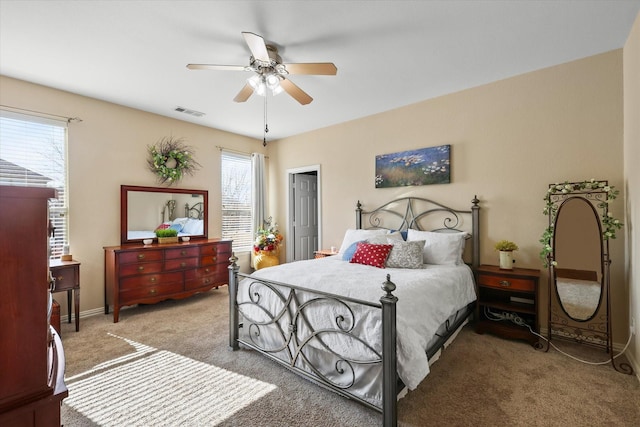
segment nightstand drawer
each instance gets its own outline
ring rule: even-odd
[[[536,286],[534,280],[528,279],[509,277],[480,274],[478,279],[479,281],[479,285],[502,289],[521,291],[534,292]]]

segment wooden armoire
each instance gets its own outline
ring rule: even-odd
[[[64,354],[60,338],[50,323],[52,300],[49,286],[48,251],[48,200],[55,197],[54,189],[13,186],[0,186],[0,412],[0,426],[60,426],[60,403],[68,394],[64,379]]]

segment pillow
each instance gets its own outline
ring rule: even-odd
[[[387,234],[377,235],[366,240],[368,243],[375,244],[392,244],[396,241],[403,241],[402,237],[400,233],[396,231],[397,232],[390,232]],[[388,242],[389,239],[392,242]]]
[[[400,233],[401,236],[404,241],[408,240],[407,239],[408,230],[407,232],[407,230],[397,231],[399,230],[391,230],[392,233],[396,232]]]
[[[355,253],[357,248],[357,245],[360,243],[367,242],[364,240],[360,241],[358,241],[351,244],[345,251],[342,255],[342,260],[346,261],[350,261]]]
[[[158,230],[165,229],[169,228],[171,224],[169,223],[163,223],[159,225],[155,230]]]
[[[409,229],[407,239],[409,241],[414,241],[425,240],[423,251],[423,260],[425,264],[451,265],[462,264],[462,255],[466,238],[468,234],[464,232],[437,232],[421,231]]]
[[[373,229],[369,230],[359,229],[348,229],[345,233],[339,252],[340,254],[344,254],[347,248],[353,244],[354,242],[366,240],[375,236],[380,235],[387,234],[389,230],[383,229]]]
[[[190,217],[185,224],[181,231],[186,234],[193,235],[198,235],[203,234],[203,220],[194,219]]]
[[[175,230],[179,232],[183,229],[183,225],[179,223],[174,223],[176,224],[171,224],[169,227],[169,229],[171,229]]]
[[[355,263],[373,266],[380,268],[385,268],[385,263],[391,250],[394,245],[382,244],[371,244],[363,242],[357,244],[357,248],[353,257],[351,258],[350,263]]]
[[[388,243],[393,245],[393,247],[386,262],[386,267],[393,268],[406,268],[415,269],[422,268],[423,264],[423,249],[426,241],[399,241],[392,239],[388,239]]]

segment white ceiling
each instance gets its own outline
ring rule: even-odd
[[[268,141],[378,113],[500,79],[622,47],[640,8],[640,0],[617,1],[562,0],[550,1],[130,1],[0,1],[0,74],[210,127],[262,139],[264,98],[254,95],[245,103],[232,102],[250,74],[243,71],[190,71],[185,67],[187,63],[208,63],[230,65],[248,65],[250,53],[241,36],[242,31],[254,32],[279,47],[283,62],[334,62],[339,70],[336,76],[291,76],[291,80],[315,99],[310,105],[302,106],[286,94],[268,98]],[[206,113],[205,117],[197,118],[173,111],[178,106]],[[82,110],[66,114],[82,117]]]

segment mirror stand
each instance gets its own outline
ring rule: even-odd
[[[604,349],[616,371],[633,375],[633,368],[626,362],[616,363],[613,352],[611,306],[609,239],[615,237],[615,231],[623,225],[608,214],[608,205],[619,194],[608,182],[591,180],[577,183],[551,184],[547,192],[545,212],[548,216],[549,222],[541,240],[543,247],[541,257],[548,269],[548,337],[547,352],[553,337]]]

